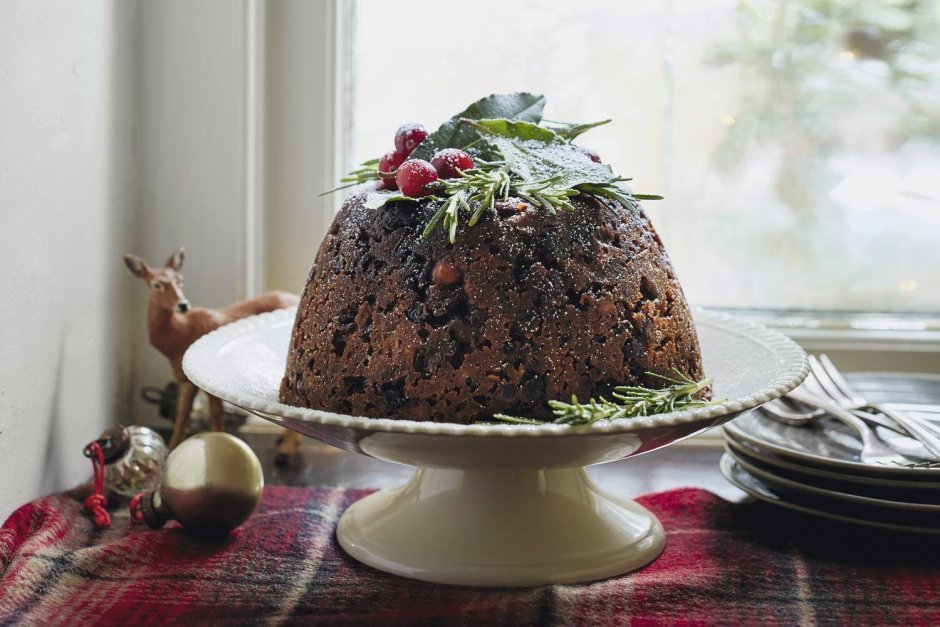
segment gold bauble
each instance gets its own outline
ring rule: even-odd
[[[167,520],[175,519],[188,529],[198,534],[213,535],[224,534],[239,526],[249,518],[258,504],[264,483],[261,465],[256,455],[242,440],[225,433],[202,433],[191,437],[180,444],[166,459],[162,483],[159,489],[143,497],[140,508],[146,522],[153,528],[160,528]]]

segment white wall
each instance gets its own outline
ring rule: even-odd
[[[89,476],[90,466],[80,453],[83,446],[113,420],[126,399],[115,366],[124,356],[122,303],[128,297],[119,255],[133,224],[131,175],[132,150],[133,56],[128,37],[135,19],[135,4],[114,1],[60,2],[21,0],[0,4],[0,323],[0,519],[39,493],[72,484]]]
[[[314,3],[297,0],[163,0],[154,3],[135,0],[7,0],[0,4],[0,520],[30,498],[88,480],[91,466],[81,455],[82,446],[112,422],[158,424],[155,409],[137,398],[141,386],[162,385],[172,377],[165,358],[149,346],[145,329],[146,287],[126,271],[120,256],[131,251],[158,265],[178,246],[186,246],[186,294],[195,305],[220,306],[271,287],[300,290],[337,199],[315,197],[337,179],[343,154],[333,148],[342,134],[342,93],[323,89],[338,79],[334,26],[341,0]]]

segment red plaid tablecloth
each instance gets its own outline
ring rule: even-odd
[[[0,529],[0,624],[237,624],[276,623],[513,625],[736,624],[940,624],[940,542],[826,523],[758,504],[731,504],[703,490],[685,489],[645,496],[638,500],[659,516],[669,536],[664,554],[639,572],[595,583],[506,590],[433,585],[390,576],[354,562],[342,553],[334,538],[335,523],[343,509],[369,492],[334,488],[309,489],[267,486],[258,512],[228,539],[212,542],[194,538],[176,525],[157,531],[130,524],[125,507],[112,509],[113,527],[98,531],[81,508],[83,491],[50,496],[21,507]]]

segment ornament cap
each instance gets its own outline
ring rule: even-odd
[[[127,429],[122,425],[113,425],[103,432],[97,441],[104,455],[104,460],[107,465],[113,463],[124,457],[130,448],[131,442],[131,436]]]
[[[139,503],[139,508],[144,520],[149,527],[153,529],[158,529],[162,528],[169,518],[162,510],[159,503],[153,502],[160,499],[158,490],[144,494]]]

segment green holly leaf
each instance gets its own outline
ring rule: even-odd
[[[437,151],[446,148],[466,149],[478,139],[477,133],[471,128],[460,123],[461,119],[478,120],[500,118],[508,120],[517,120],[538,123],[542,117],[542,113],[546,100],[543,95],[524,92],[490,95],[472,104],[460,113],[452,117],[414,149],[409,158],[430,160]]]
[[[482,119],[476,120],[464,118],[460,120],[462,124],[475,127],[486,135],[518,141],[537,141],[549,144],[562,145],[566,143],[559,135],[549,128],[525,121],[502,119]]]
[[[619,179],[607,165],[594,162],[576,146],[569,143],[550,129],[527,122],[496,119],[492,120],[463,120],[463,124],[476,129],[482,138],[498,150],[510,171],[524,181],[531,183],[551,181],[546,190],[557,191],[572,189],[584,184],[603,185],[615,183]]]
[[[611,123],[609,118],[604,120],[587,123],[572,123],[544,120],[541,122],[562,138],[569,143],[585,132],[594,128]]]

